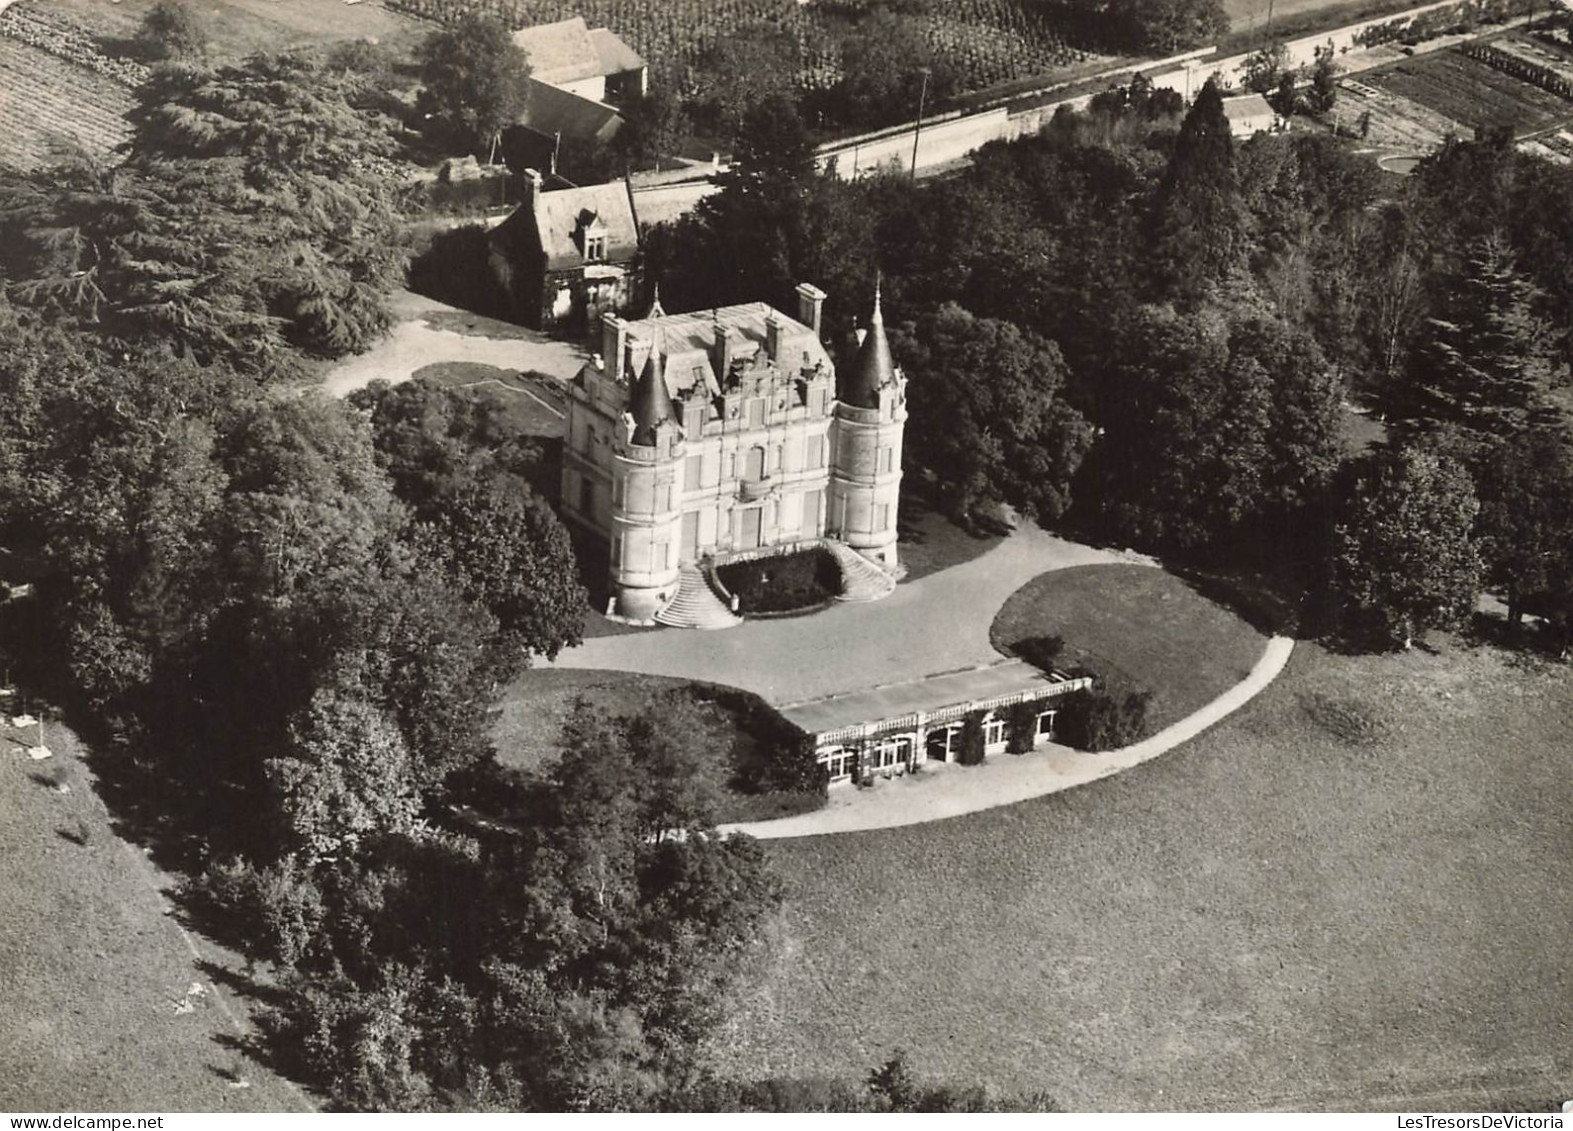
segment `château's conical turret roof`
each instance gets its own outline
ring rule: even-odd
[[[644,368],[632,391],[630,409],[636,424],[630,442],[642,446],[656,446],[656,428],[663,422],[675,419],[675,413],[664,378],[659,338],[652,345]]]
[[[838,397],[844,403],[855,407],[878,408],[878,391],[895,380],[895,367],[883,323],[879,285],[876,281],[873,311],[868,331],[851,366],[843,370]]]

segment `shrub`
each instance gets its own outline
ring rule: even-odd
[[[1012,647],[1018,657],[1046,672],[1050,672],[1064,651],[1064,639],[1057,634],[1052,635],[1028,637],[1016,642]]]
[[[1013,754],[1027,753],[1033,749],[1040,704],[1034,700],[1013,704],[1008,713],[1009,735],[1008,751]]]
[[[766,613],[787,612],[814,607],[834,598],[841,590],[841,575],[838,563],[826,549],[817,547],[803,552],[734,562],[717,567],[716,575],[729,592],[738,598],[740,610],[745,613]]]
[[[964,717],[960,748],[957,760],[961,765],[979,765],[985,761],[984,717],[985,713],[981,710],[976,710],[969,713]]]
[[[1151,697],[1149,692],[1118,688],[1095,688],[1075,692],[1065,698],[1059,719],[1059,732],[1064,742],[1076,748],[1089,751],[1101,751],[1117,749],[1139,740],[1145,733],[1147,712]]]

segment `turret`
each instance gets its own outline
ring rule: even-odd
[[[634,621],[649,622],[676,594],[679,580],[678,561],[681,525],[679,476],[684,454],[683,432],[665,380],[662,343],[657,331],[642,369],[629,391],[623,431],[613,449],[613,495],[610,575],[617,613]],[[630,375],[636,372],[633,344],[629,343],[622,371]]]
[[[860,408],[878,408],[880,390],[894,384],[897,379],[897,372],[885,332],[881,306],[880,287],[876,281],[873,311],[869,328],[866,333],[860,334],[858,351],[852,364],[844,369],[841,375],[838,397],[843,403]]]
[[[841,372],[832,427],[834,439],[826,530],[866,557],[890,569],[897,568],[897,527],[904,425],[906,419],[905,378],[895,363],[885,332],[879,289],[876,285],[872,315],[852,363]]]

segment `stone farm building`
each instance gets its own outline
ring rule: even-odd
[[[975,758],[1030,751],[1054,739],[1057,718],[1066,695],[1091,686],[1091,678],[1055,672],[1045,673],[1021,660],[1005,660],[993,665],[783,706],[780,713],[811,739],[816,761],[827,767],[830,785],[906,774],[926,762],[966,762],[969,742]]]
[[[799,286],[797,319],[758,302],[685,314],[667,314],[657,301],[649,316],[636,322],[604,314],[601,350],[572,383],[561,495],[564,516],[607,546],[610,614],[633,622],[719,628],[737,620],[716,595],[708,571],[725,561],[823,546],[840,562],[845,595],[888,593],[897,564],[897,519],[907,381],[892,360],[876,292],[872,320],[853,361],[839,375],[821,340],[822,290],[805,283]]]
[[[622,313],[637,293],[640,232],[632,192],[626,181],[590,186],[543,190],[542,177],[533,169],[525,169],[521,178],[524,199],[518,208],[488,235],[491,272],[507,298],[510,316],[532,329],[576,329],[595,325],[605,312]]]

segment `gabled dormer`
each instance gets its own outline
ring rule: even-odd
[[[594,263],[606,261],[610,229],[597,212],[586,209],[581,212],[573,236],[574,242],[585,262]]]

